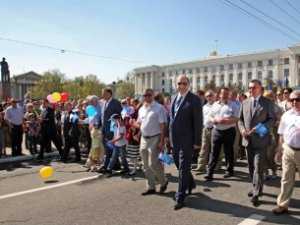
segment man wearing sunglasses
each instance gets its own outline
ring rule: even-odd
[[[193,154],[195,148],[200,148],[202,127],[202,105],[199,97],[189,91],[190,85],[189,79],[184,75],[180,75],[177,80],[177,86],[178,94],[173,98],[171,106],[170,125],[170,136],[171,144],[173,147],[173,155],[176,167],[179,171],[179,181],[178,190],[176,194],[176,203],[173,210],[181,209],[184,205],[184,200],[186,196],[186,191],[191,192],[196,186],[195,182],[191,173],[191,165]]]
[[[147,190],[141,194],[144,196],[155,194],[156,192],[156,182],[158,181],[160,185],[159,193],[163,193],[167,190],[168,182],[164,174],[164,171],[162,165],[159,160],[159,153],[164,150],[164,142],[165,132],[164,132],[166,121],[167,121],[165,112],[163,107],[154,100],[154,91],[151,89],[146,89],[143,96],[144,98],[144,104],[140,109],[138,113],[138,118],[136,122],[134,121],[131,122],[134,127],[140,128],[141,132],[140,150],[141,156],[144,166],[144,170],[147,181]]]
[[[250,97],[243,102],[241,107],[238,124],[240,132],[243,137],[242,144],[246,149],[248,158],[248,162],[250,177],[252,181],[252,190],[247,194],[251,199],[252,204],[256,207],[260,204],[258,197],[262,195],[263,187],[264,175],[264,171],[266,156],[267,151],[266,150],[270,143],[270,131],[274,124],[275,118],[273,104],[270,100],[262,96],[262,86],[260,80],[252,80],[249,84],[249,91]],[[256,130],[258,124],[264,127],[267,131],[264,135],[260,135],[259,131]]]
[[[293,90],[290,88],[284,88],[283,91],[283,101],[280,102],[279,105],[282,109],[284,113],[285,112],[288,111],[291,107],[291,103],[289,101],[289,97]]]
[[[284,113],[281,119],[280,124],[278,129],[278,133],[280,136],[279,141],[279,145],[276,156],[277,160],[276,161],[282,158],[282,169],[281,190],[279,195],[277,199],[277,207],[272,210],[274,214],[283,214],[288,212],[288,206],[290,201],[294,186],[296,169],[300,172],[300,90],[294,91],[290,94],[290,101],[293,108]]]

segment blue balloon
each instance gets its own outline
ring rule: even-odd
[[[86,109],[86,113],[88,117],[94,117],[97,113],[97,111],[95,107],[91,105],[88,105]]]

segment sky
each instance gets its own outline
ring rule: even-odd
[[[200,59],[206,56],[217,47],[214,40],[218,40],[217,49],[220,55],[234,54],[272,49],[285,48],[300,42],[300,36],[294,35],[294,40],[287,37],[235,8],[230,7],[221,0],[114,0],[107,1],[101,0],[73,0],[63,1],[59,0],[45,1],[29,0],[25,1],[9,0],[1,0],[0,12],[0,57],[6,57],[10,67],[11,75],[21,74],[32,70],[41,73],[49,70],[58,69],[70,79],[80,75],[95,74],[103,82],[108,83],[124,77],[126,73],[138,67],[150,65],[163,65]],[[288,0],[299,12],[289,6],[285,0],[272,0],[296,19],[291,18],[272,4],[271,0],[244,0],[295,30],[300,32],[300,0]],[[35,47],[7,41],[1,38],[6,38],[50,46],[60,49],[69,49],[75,51],[85,52],[93,55],[110,57],[115,60],[109,60],[105,58],[80,55],[69,52]],[[248,10],[240,0],[230,0]]]

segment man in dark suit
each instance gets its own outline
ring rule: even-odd
[[[184,206],[184,200],[186,196],[186,191],[190,193],[196,186],[195,182],[191,173],[191,165],[194,149],[199,147],[201,142],[202,122],[202,105],[200,99],[195,95],[189,91],[190,84],[189,79],[184,75],[180,75],[177,80],[177,86],[178,94],[174,98],[171,105],[170,132],[170,137],[173,148],[173,155],[176,166],[179,171],[179,183],[178,190],[176,194],[176,204],[173,209],[178,210]]]
[[[266,159],[266,152],[267,148],[270,143],[270,130],[273,126],[275,117],[274,115],[272,102],[266,98],[262,96],[262,86],[260,80],[252,80],[249,84],[249,88],[250,98],[246,99],[242,104],[240,112],[238,124],[240,132],[243,137],[242,145],[246,147],[247,152],[250,177],[252,179],[253,189],[247,195],[252,198],[251,201],[254,206],[259,206],[259,201],[258,197],[262,195],[263,187],[263,181],[264,163]],[[257,124],[263,124],[267,128],[268,132],[264,135],[259,135],[256,128]]]
[[[63,155],[61,139],[60,140],[59,135],[57,132],[55,121],[55,111],[52,106],[47,99],[43,99],[43,109],[41,113],[41,119],[40,117],[41,123],[41,146],[39,156],[36,158],[39,160],[43,160],[44,156],[44,150],[50,145],[51,147],[51,142],[52,140],[56,148],[59,152],[61,161],[63,159]]]
[[[104,165],[101,171],[106,172],[110,159],[112,155],[112,150],[111,150],[106,147],[106,143],[111,140],[113,139],[113,132],[111,132],[110,127],[110,119],[113,114],[116,114],[120,115],[122,110],[122,107],[120,102],[112,97],[113,94],[111,89],[109,88],[105,88],[104,90],[103,88],[102,96],[105,101],[103,105],[102,111],[102,115],[101,119],[102,121],[102,125],[103,143],[105,147],[105,153],[106,155]],[[119,163],[117,163],[118,167]]]

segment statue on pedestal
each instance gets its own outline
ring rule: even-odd
[[[1,79],[2,89],[3,97],[2,95],[3,100],[7,100],[10,96],[10,73],[8,63],[7,63],[5,58],[2,58],[1,65]]]

